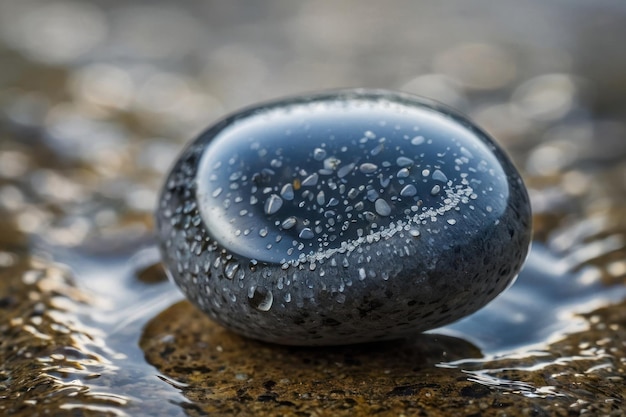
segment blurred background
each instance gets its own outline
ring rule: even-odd
[[[578,94],[591,95],[594,109],[609,110],[621,101],[626,55],[620,47],[625,20],[624,5],[621,0],[579,1],[490,1],[486,0],[434,2],[393,1],[384,5],[377,1],[311,2],[269,1],[252,3],[240,1],[63,1],[3,0],[0,4],[0,30],[3,46],[2,84],[4,95],[32,92],[15,106],[39,106],[39,115],[52,125],[69,112],[68,105],[101,112],[101,119],[110,120],[118,113],[137,112],[143,119],[155,114],[159,116],[141,126],[152,132],[189,136],[223,113],[260,100],[312,90],[354,86],[395,88],[430,96],[488,119],[495,113],[503,130],[507,125],[510,134],[538,120],[553,119],[575,109]],[[37,65],[46,67],[48,71],[32,76]],[[65,95],[51,96],[51,90],[63,88]],[[25,60],[30,63],[30,71],[24,71]],[[516,106],[501,106],[510,101]]]
[[[276,97],[329,88],[364,87],[397,89],[426,96],[465,112],[504,145],[528,179],[536,177],[558,186],[547,195],[534,196],[535,212],[542,212],[547,204],[567,200],[562,191],[583,196],[590,188],[590,165],[620,162],[626,150],[625,128],[626,55],[622,43],[626,30],[626,6],[622,0],[574,1],[393,1],[294,2],[279,0],[252,3],[241,1],[83,1],[1,0],[0,5],[0,141],[0,177],[15,178],[30,172],[29,188],[37,195],[64,203],[102,199],[119,204],[150,220],[161,180],[181,147],[216,119],[243,106]],[[71,205],[90,219],[64,219],[65,225],[74,223],[72,233],[52,233],[54,239],[76,244],[92,231],[101,232],[101,226],[116,225],[119,210],[103,210],[103,205]],[[39,207],[17,209],[17,223],[28,232],[59,219]],[[20,190],[10,187],[2,200],[15,211],[24,199]],[[37,169],[50,165],[80,170],[80,175],[71,179],[57,171]],[[70,207],[62,204],[57,210],[67,212]],[[50,234],[49,228],[37,233]]]
[[[155,202],[165,174],[184,144],[221,116],[259,101],[321,89],[360,87],[396,89],[433,98],[466,113],[504,145],[520,169],[530,190],[534,211],[535,243],[549,251],[553,276],[581,272],[582,282],[623,283],[626,276],[626,53],[626,4],[623,0],[435,1],[244,1],[0,0],[0,322],[4,340],[0,344],[0,388],[7,401],[0,409],[31,416],[33,403],[49,410],[97,410],[105,405],[112,416],[136,402],[120,390],[131,380],[146,381],[156,372],[137,345],[145,323],[168,305],[158,303],[151,309],[127,310],[169,287],[151,287],[126,269],[113,268],[136,257],[137,240],[150,235]],[[519,395],[513,401],[535,398],[530,407],[551,407],[538,401],[556,391],[565,409],[580,412],[620,411],[623,396],[626,305],[595,300],[594,307],[609,309],[600,315],[576,319],[576,339],[555,347],[553,337],[539,344],[557,369],[549,376],[538,370],[509,379],[494,362],[490,377],[475,377],[473,382]],[[187,399],[168,400],[168,407],[190,400],[200,410],[215,410],[174,382],[157,392],[184,392]],[[589,375],[573,364],[583,356],[592,370],[583,393],[571,389],[573,375]],[[532,309],[559,310],[559,298],[548,298]],[[133,397],[145,400],[156,391],[147,381]],[[466,373],[440,376],[448,384],[467,383]],[[542,288],[529,289],[528,299],[540,299]],[[562,328],[574,317],[555,313]],[[127,326],[126,339],[111,330]],[[569,366],[555,359],[572,354]],[[185,376],[162,371],[174,380]],[[114,277],[132,275],[131,283]],[[71,404],[63,393],[74,392]],[[432,352],[444,349],[435,343]]]

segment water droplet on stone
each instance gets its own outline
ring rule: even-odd
[[[410,184],[405,186],[401,189],[400,194],[403,197],[409,197],[413,196],[417,194],[417,190],[415,186],[412,184]]]
[[[324,160],[327,154],[325,150],[320,148],[315,148],[314,151],[313,155],[315,160],[320,161]]]
[[[410,173],[409,169],[405,168],[401,168],[396,175],[399,178],[405,178],[409,177]]]
[[[364,163],[359,166],[359,169],[362,173],[367,174],[371,174],[376,172],[378,168],[378,166],[372,163]]]
[[[342,178],[349,174],[354,168],[355,166],[354,162],[349,164],[342,167],[338,169],[337,174],[338,178]]]
[[[383,199],[377,199],[375,202],[375,209],[377,213],[381,216],[389,216],[391,213],[391,208],[387,202]]]
[[[359,278],[361,281],[365,280],[366,276],[366,273],[364,268],[359,268],[358,272],[359,276]]]
[[[264,287],[255,287],[252,297],[249,297],[248,300],[249,304],[254,308],[262,312],[266,312],[270,310],[272,306],[273,300],[273,295],[272,291]]]
[[[432,173],[432,179],[438,181],[444,182],[444,183],[448,181],[447,177],[446,176],[441,170],[437,169]]]
[[[341,162],[340,160],[334,157],[329,157],[323,161],[323,167],[324,169],[332,171],[337,169],[337,168]]]
[[[415,162],[411,159],[403,156],[396,158],[396,164],[401,167],[404,167],[412,165]]]
[[[283,200],[277,195],[275,194],[271,194],[267,200],[265,202],[264,208],[265,214],[270,215],[274,214],[275,213],[281,208],[283,204]]]
[[[235,274],[239,268],[239,264],[236,262],[231,261],[227,263],[224,269],[224,275],[229,279],[233,279],[235,275]]]
[[[369,201],[374,202],[378,199],[379,195],[379,193],[375,190],[374,189],[370,189],[367,193],[367,197]]]
[[[377,218],[376,214],[373,213],[369,211],[365,211],[363,214],[365,218],[368,222],[372,222],[376,221]]]
[[[292,183],[288,183],[283,186],[281,190],[281,197],[285,200],[289,201],[293,200],[294,196],[294,191]]]
[[[299,238],[304,239],[311,239],[315,236],[314,235],[313,231],[309,228],[304,228],[300,231],[299,236]]]
[[[255,272],[258,264],[258,261],[254,259],[251,259],[249,262],[249,267],[250,271]]]
[[[384,148],[384,143],[380,143],[370,151],[370,153],[372,156],[376,156],[382,152]]]
[[[324,205],[325,201],[325,196],[324,191],[320,191],[317,195],[317,196],[316,200],[319,205]]]
[[[296,225],[297,221],[297,219],[296,218],[292,216],[293,217],[289,217],[283,221],[281,225],[282,227],[282,228],[286,230],[291,228]]]

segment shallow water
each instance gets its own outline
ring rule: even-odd
[[[626,12],[620,2],[600,2],[596,5],[520,5],[511,21],[509,1],[497,7],[478,1],[471,9],[460,3],[447,7],[419,7],[402,1],[398,8],[382,8],[367,2],[363,9],[332,7],[321,4],[246,6],[233,1],[230,6],[184,2],[180,8],[138,2],[104,7],[99,2],[1,2],[0,7],[0,268],[0,410],[16,415],[204,415],[208,414],[325,415],[415,414],[438,415],[620,415],[624,410],[626,367],[626,135],[623,74],[626,62],[615,43],[626,27]],[[187,140],[226,111],[264,99],[315,89],[352,86],[395,88],[427,95],[463,110],[493,134],[511,154],[529,186],[534,212],[534,241],[527,263],[513,286],[485,308],[458,323],[400,342],[318,349],[280,347],[246,340],[215,326],[188,303],[161,270],[152,235],[152,209],[168,166]],[[171,34],[154,43],[155,30]]]
[[[566,335],[588,331],[591,325],[582,315],[606,306],[615,305],[626,299],[626,285],[604,285],[596,275],[587,271],[572,272],[571,267],[563,263],[542,244],[536,243],[531,250],[526,263],[517,280],[506,292],[480,311],[451,325],[427,332],[433,335],[446,335],[458,338],[470,343],[481,352],[482,359],[471,358],[439,363],[435,366],[460,368],[469,371],[480,368],[481,383],[499,385],[504,389],[524,381],[489,380],[489,364],[503,358],[536,357],[547,364],[554,360],[546,348],[548,344],[563,339]],[[159,254],[152,242],[146,241],[138,251],[134,245],[120,254],[102,255],[80,251],[55,252],[57,248],[46,248],[45,252],[51,254],[54,261],[70,267],[78,288],[98,298],[98,304],[79,309],[78,318],[86,326],[100,330],[106,336],[103,341],[111,351],[107,356],[113,368],[132,368],[144,377],[154,375],[153,367],[139,359],[141,354],[137,349],[140,335],[148,322],[164,309],[184,299],[174,284],[165,279],[158,263]],[[138,276],[147,269],[152,269],[156,282],[142,282]],[[542,388],[529,385],[527,394],[535,393]],[[126,389],[113,390],[112,394],[123,396]],[[585,359],[604,360],[591,356]],[[177,392],[175,382],[171,393]]]
[[[190,388],[189,375],[171,370],[170,365],[147,362],[140,347],[151,335],[145,331],[156,320],[167,320],[169,310],[188,312],[194,309],[182,297],[174,285],[166,279],[158,263],[158,254],[150,237],[116,247],[114,253],[101,249],[116,246],[116,242],[71,249],[47,247],[45,243],[37,243],[33,252],[45,253],[49,260],[39,262],[40,274],[27,273],[22,278],[23,284],[36,284],[41,291],[62,294],[62,300],[51,301],[46,315],[59,325],[67,327],[73,336],[68,346],[55,348],[52,354],[37,355],[34,359],[45,365],[40,371],[42,375],[55,381],[55,392],[80,392],[85,395],[75,400],[65,399],[58,405],[63,411],[74,408],[123,415],[149,414],[176,415],[194,402],[182,394]],[[429,336],[418,335],[404,343],[420,373],[432,367],[461,373],[467,379],[503,392],[533,398],[549,399],[560,396],[572,399],[578,395],[565,385],[540,385],[527,375],[523,378],[506,375],[513,371],[533,373],[547,367],[569,369],[573,363],[580,362],[589,370],[610,368],[621,360],[620,356],[581,345],[569,356],[552,351],[551,345],[572,336],[591,334],[593,320],[582,315],[610,305],[617,306],[626,296],[626,287],[618,285],[607,286],[584,270],[573,272],[568,265],[559,266],[559,260],[543,244],[534,244],[524,268],[514,285],[484,309],[452,325],[429,332]],[[361,355],[379,361],[396,348],[395,344],[383,344],[366,347],[329,348],[329,355]],[[269,352],[290,349],[257,343],[241,345],[238,355],[247,356],[260,345]],[[389,367],[408,365],[402,361],[387,358],[382,362]],[[244,371],[234,374],[234,381],[245,381],[250,377]],[[211,340],[217,345],[225,344],[223,331]],[[305,349],[297,349],[289,354],[305,357],[311,353]],[[175,336],[158,336],[161,343],[173,343]],[[431,378],[435,382],[454,376],[445,374]],[[71,284],[61,282],[61,275],[73,279]],[[408,379],[420,381],[416,374]],[[46,334],[38,334],[41,339],[46,340]],[[186,319],[178,317],[178,322],[185,323]],[[438,335],[452,336],[442,340]]]

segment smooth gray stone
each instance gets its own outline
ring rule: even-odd
[[[484,306],[512,282],[526,257],[531,235],[531,213],[527,191],[511,161],[489,136],[464,117],[436,103],[405,94],[378,90],[345,90],[285,99],[244,109],[214,124],[186,148],[173,168],[163,188],[156,217],[163,261],[173,279],[193,303],[222,325],[245,336],[276,343],[298,345],[326,345],[354,343],[397,338],[438,327],[464,317]]]

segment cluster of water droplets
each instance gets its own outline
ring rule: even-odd
[[[256,310],[267,311],[276,303],[301,305],[305,299],[313,299],[318,290],[329,291],[339,304],[346,301],[345,289],[357,281],[380,279],[386,281],[401,271],[402,263],[378,267],[380,259],[412,257],[419,254],[419,240],[433,241],[434,236],[471,218],[496,218],[503,207],[488,205],[493,201],[506,201],[506,191],[497,185],[506,177],[495,161],[488,144],[476,141],[472,133],[437,111],[365,100],[361,103],[300,103],[287,110],[271,108],[237,119],[204,134],[196,167],[191,171],[195,184],[195,199],[186,201],[182,213],[194,213],[185,222],[203,230],[207,241],[191,239],[189,250],[204,260],[178,263],[179,275],[190,274],[190,282],[208,281],[195,301],[201,305],[211,303],[209,310],[218,311],[224,308],[224,302],[236,303],[243,296]],[[219,284],[210,276],[226,278]],[[374,111],[380,118],[371,120]]]
[[[262,160],[268,160],[267,166],[253,172],[246,172],[249,163],[234,155],[227,162],[227,168],[221,160],[215,163],[209,176],[210,196],[219,202],[228,215],[225,220],[236,227],[233,234],[237,238],[261,241],[267,253],[259,252],[250,259],[279,261],[285,269],[292,265],[307,263],[314,266],[316,260],[327,258],[338,252],[352,251],[355,247],[388,238],[400,231],[407,231],[413,238],[421,235],[421,225],[435,221],[449,210],[459,210],[459,205],[477,198],[465,173],[453,172],[454,180],[449,179],[444,170],[460,171],[473,157],[470,151],[459,145],[457,149],[446,148],[446,152],[453,152],[456,164],[452,167],[430,162],[432,157],[427,150],[432,141],[419,134],[412,136],[404,134],[402,140],[407,143],[397,144],[368,130],[350,146],[337,146],[332,142],[323,142],[309,151],[306,159],[286,166],[283,148],[270,149],[253,140],[248,146]],[[225,275],[231,279],[235,273],[235,267],[226,268]],[[279,257],[269,252],[276,247],[281,249]],[[228,186],[219,178],[228,172]],[[451,217],[446,223],[453,225],[457,221]]]

